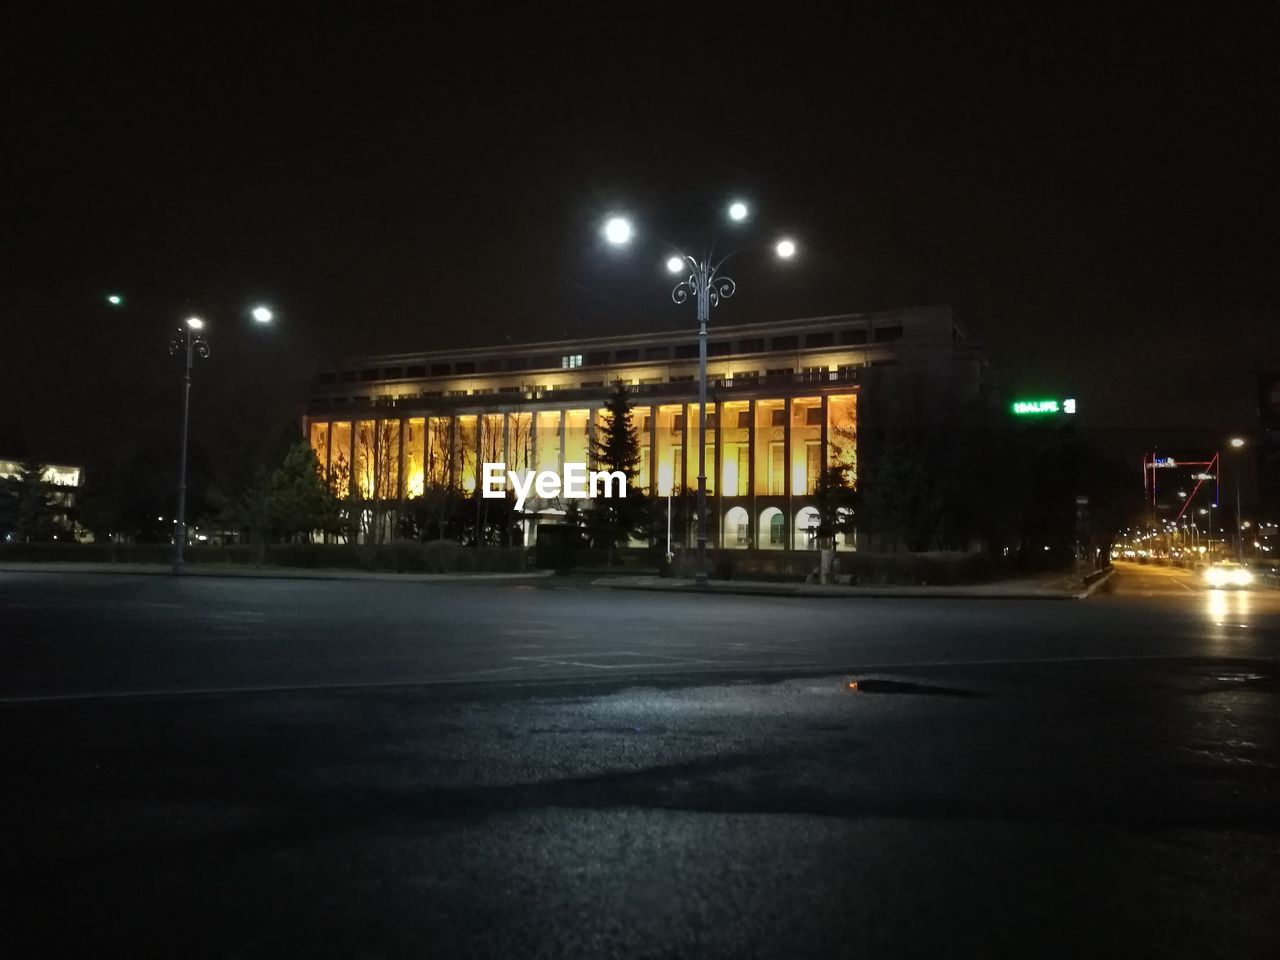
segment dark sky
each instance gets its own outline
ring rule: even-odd
[[[724,323],[950,301],[1019,392],[1077,395],[1083,425],[1109,435],[1111,446],[1179,445],[1249,426],[1256,373],[1280,365],[1280,121],[1276,3],[1135,8],[1073,3],[1068,13],[921,6],[881,16],[828,16],[788,3],[692,15],[693,6],[626,5],[630,13],[512,14],[505,5],[460,4],[453,15],[416,19],[403,8],[346,4],[346,14],[297,9],[136,21],[104,7],[9,23],[2,64],[5,146],[0,154],[0,432],[52,457],[85,460],[175,428],[178,368],[165,352],[168,330],[193,310],[209,320],[214,356],[197,370],[196,427],[249,410],[286,411],[319,361],[340,355],[669,328],[693,319],[669,302],[663,238],[705,241],[729,196],[746,196],[760,213],[752,237],[763,243],[784,228],[801,243],[801,257],[787,269],[748,256],[735,272],[740,292],[712,317]],[[645,240],[623,258],[600,249],[598,220],[614,208],[633,214]],[[276,330],[251,329],[243,311],[263,299],[281,314]],[[111,290],[128,298],[124,311],[102,305]]]

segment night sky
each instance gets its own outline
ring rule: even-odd
[[[1072,4],[1071,13],[918,7],[883,17],[829,17],[778,3],[760,17],[640,4],[633,15],[512,15],[504,5],[458,5],[448,17],[348,4],[348,13],[202,13],[209,19],[133,20],[102,7],[7,24],[0,165],[0,435],[50,458],[86,462],[177,428],[178,362],[166,355],[167,334],[192,311],[208,320],[214,355],[197,370],[194,429],[211,431],[213,419],[289,416],[317,364],[349,352],[400,351],[672,328],[693,322],[691,309],[673,306],[663,265],[673,241],[711,240],[727,199],[743,195],[760,214],[747,236],[762,245],[786,229],[802,248],[789,267],[746,255],[735,272],[740,292],[712,315],[718,324],[951,301],[1017,393],[1078,396],[1081,425],[1117,452],[1202,442],[1253,423],[1256,373],[1280,365],[1280,126],[1277,4],[1273,4],[1162,6],[1120,14],[1109,5]],[[643,240],[624,256],[602,249],[597,224],[610,211],[630,212]],[[258,301],[279,311],[275,329],[254,329],[245,312]],[[124,310],[104,306],[111,291],[127,298]]]

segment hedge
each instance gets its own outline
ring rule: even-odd
[[[205,564],[229,564],[308,568],[329,568],[428,573],[477,572],[520,572],[526,570],[528,553],[524,548],[470,547],[451,541],[399,541],[387,544],[369,545],[296,543],[265,545],[189,546],[184,552],[185,560],[193,566]],[[0,543],[0,562],[169,563],[172,558],[172,546],[165,544],[138,544]]]

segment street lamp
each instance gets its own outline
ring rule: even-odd
[[[700,585],[707,583],[706,552],[707,528],[706,466],[707,329],[711,307],[732,296],[736,289],[736,281],[720,273],[721,268],[735,251],[731,251],[715,261],[710,253],[700,259],[683,253],[670,256],[665,265],[670,273],[678,274],[688,270],[688,276],[676,284],[671,295],[675,303],[684,304],[691,298],[695,299],[699,328],[699,378],[697,529],[697,567],[694,580]],[[616,246],[627,245],[634,233],[630,220],[615,214],[605,221],[601,233],[605,240]],[[745,202],[736,199],[725,208],[728,219],[737,225],[749,219],[750,211]],[[796,243],[787,237],[776,242],[775,252],[780,259],[789,260],[796,254]]]
[[[254,321],[260,324],[266,324],[271,322],[274,318],[274,313],[270,308],[264,305],[259,305],[252,308],[251,315]]]
[[[1237,562],[1243,564],[1243,528],[1241,522],[1241,495],[1240,484],[1242,471],[1239,458],[1235,463],[1236,515]],[[1228,444],[1235,450],[1242,450],[1246,444],[1245,439],[1240,437],[1231,437]]]
[[[624,245],[629,242],[633,234],[633,229],[630,222],[626,218],[619,216],[612,216],[605,222],[602,232],[605,239],[611,244],[618,246]]]
[[[209,355],[208,344],[201,332],[205,324],[200,318],[193,316],[187,319],[182,330],[170,338],[170,354],[185,353],[185,364],[183,386],[181,441],[179,478],[177,489],[177,507],[175,548],[173,562],[173,573],[180,573],[183,565],[183,552],[186,536],[185,508],[189,409],[192,363],[196,355],[206,359]]]

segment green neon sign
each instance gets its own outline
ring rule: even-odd
[[[1076,413],[1076,402],[1072,397],[1061,400],[1055,399],[1022,400],[1013,402],[1011,406],[1012,413],[1017,416],[1030,416],[1060,414],[1061,413],[1072,414]]]

